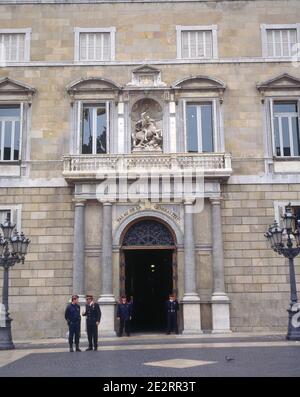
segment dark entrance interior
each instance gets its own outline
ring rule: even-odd
[[[139,332],[164,331],[166,328],[165,302],[173,289],[172,258],[173,250],[169,249],[134,249],[124,251],[125,259],[125,291],[128,298],[133,297],[133,307],[132,330]]]

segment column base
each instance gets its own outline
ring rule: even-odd
[[[182,301],[183,305],[183,335],[198,334],[202,334],[201,325],[200,299],[196,293],[194,294],[185,294]]]
[[[211,300],[212,302],[212,333],[231,333],[230,326],[230,313],[229,309],[230,301],[227,295],[223,293],[214,293]]]
[[[100,323],[99,328],[99,333],[100,337],[103,336],[116,336],[115,325],[115,307],[116,301],[113,295],[105,294],[100,296],[101,297],[97,300],[100,306],[102,314]]]

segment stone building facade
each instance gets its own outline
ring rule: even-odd
[[[299,132],[300,82],[299,54],[300,30],[300,5],[298,0],[236,0],[139,1],[114,0],[102,1],[0,0],[0,220],[9,216],[32,241],[24,265],[16,265],[10,272],[10,311],[13,318],[12,328],[15,339],[65,336],[64,307],[72,293],[93,293],[102,306],[103,320],[100,326],[102,334],[113,334],[116,328],[115,304],[121,294],[132,296],[136,311],[135,326],[137,331],[161,331],[164,325],[161,307],[169,293],[175,292],[180,302],[180,328],[183,333],[286,330],[289,295],[288,265],[267,246],[263,234],[275,217],[277,221],[289,201],[298,217],[300,202],[300,155]],[[199,195],[195,203],[195,192],[178,188],[186,170],[193,173],[192,183],[199,177]],[[158,187],[157,196],[143,182],[150,172]],[[143,314],[151,302],[157,315],[151,324]],[[130,201],[120,190],[122,180],[135,199]],[[299,282],[299,267],[296,259],[296,274]]]

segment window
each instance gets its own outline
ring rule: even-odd
[[[0,61],[4,62],[20,62],[29,61],[30,43],[30,36],[31,30],[29,29],[22,30],[20,29],[14,30],[4,29],[0,29]]]
[[[21,125],[21,109],[20,105],[0,105],[0,161],[8,161],[19,160],[20,156],[20,147]]]
[[[274,140],[275,156],[300,156],[299,126],[298,111],[298,103],[295,101],[273,101],[273,112],[274,134]]]
[[[0,207],[0,224],[3,224],[7,219],[10,220],[11,220],[11,210],[9,209],[1,209]]]
[[[263,56],[268,57],[292,57],[295,46],[299,42],[300,34],[300,23],[295,25],[261,25],[262,33]]]
[[[213,25],[214,26],[177,26],[177,57],[183,59],[208,59],[217,58],[217,27]]]
[[[115,28],[95,29],[87,29],[75,28],[75,60],[80,61],[109,61],[114,60],[115,54]]]
[[[82,136],[81,150],[82,154],[96,154],[107,153],[108,149],[108,103],[102,103],[98,104],[83,104],[82,111],[82,131],[81,138]]]
[[[213,125],[213,111],[211,101],[206,103],[187,103],[186,108],[186,122],[187,144],[187,152],[213,152],[214,150],[213,134],[214,130]]]

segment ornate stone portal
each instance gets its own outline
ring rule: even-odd
[[[132,152],[149,151],[162,151],[163,136],[162,135],[162,109],[158,102],[152,99],[141,99],[134,104],[132,108]]]

